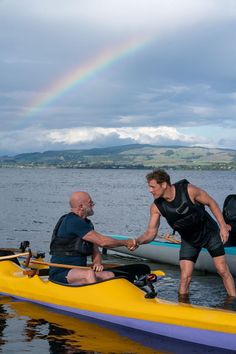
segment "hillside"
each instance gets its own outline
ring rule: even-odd
[[[37,152],[20,154],[12,157],[4,156],[0,157],[0,167],[46,167],[69,168],[145,168],[150,169],[160,167],[178,169],[227,169],[236,170],[236,150],[224,149],[196,147],[166,146],[159,146],[135,144],[129,145],[101,148],[97,148],[85,150],[70,150]]]

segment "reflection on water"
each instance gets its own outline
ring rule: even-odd
[[[5,309],[3,304],[0,304],[0,346],[2,346],[5,342],[3,338],[3,334],[4,330],[5,329],[7,325],[6,321],[7,315],[7,313]]]
[[[0,352],[7,353],[13,352],[24,353],[28,352],[32,353],[67,354],[131,354],[176,354],[191,353],[200,354],[204,353],[215,354],[233,354],[233,351],[218,349],[179,341],[168,338],[146,334],[139,331],[125,329],[118,326],[108,327],[108,324],[92,323],[86,320],[56,312],[34,304],[14,300],[3,296],[0,300],[1,321],[0,324]],[[8,321],[16,321],[22,325],[15,327],[14,334],[11,330],[13,324]]]
[[[178,302],[182,303],[191,304],[190,299],[190,298],[189,294],[185,294],[181,295],[183,294],[178,294]]]
[[[225,299],[224,303],[222,307],[225,309],[232,311],[236,311],[236,299],[235,297],[227,296]]]
[[[236,311],[236,297],[226,296],[222,302],[217,304],[215,307],[231,311]],[[194,304],[193,301],[191,303],[191,296],[188,294],[180,295],[179,293],[178,298],[178,302],[182,303],[191,304],[193,305]]]
[[[41,352],[42,340],[48,342],[48,352],[51,354],[68,353],[72,354],[77,353],[89,353],[93,354],[98,353],[131,353],[142,354],[163,353],[160,351],[156,351],[134,341],[111,330],[83,320],[51,311],[41,307],[29,303],[13,301],[9,298],[1,298],[1,303],[0,307],[2,312],[1,321],[1,339],[0,343],[3,352],[7,352],[7,348],[11,346],[11,337],[3,332],[7,329],[7,313],[11,312],[14,317],[24,322],[21,335],[21,341],[30,344],[30,346],[25,345],[24,352],[28,351],[27,348],[31,348],[31,353],[35,346],[38,347],[38,352]]]

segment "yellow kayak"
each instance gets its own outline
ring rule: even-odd
[[[1,261],[0,266],[1,287],[0,290],[1,294],[8,295],[26,301],[65,311],[74,315],[80,315],[95,319],[104,321],[154,334],[199,344],[232,350],[236,350],[236,312],[223,310],[206,308],[177,303],[173,303],[161,300],[157,298],[150,299],[145,297],[142,290],[124,278],[120,277],[102,282],[84,286],[75,286],[61,285],[51,282],[45,277],[41,277],[37,275],[31,278],[24,274],[22,268],[18,265],[10,261]]]

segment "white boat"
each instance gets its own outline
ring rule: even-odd
[[[134,251],[130,251],[125,247],[121,247],[111,249],[121,253],[149,259],[156,262],[174,265],[179,265],[179,254],[180,244],[165,242],[156,240],[146,244],[142,245]],[[200,253],[197,261],[195,267],[195,269],[212,273],[217,273],[213,263],[212,258],[209,254],[207,250],[203,248]],[[225,247],[225,252],[227,261],[232,275],[236,276],[236,247]],[[114,238],[122,240],[128,238],[128,236],[116,235],[108,235]]]

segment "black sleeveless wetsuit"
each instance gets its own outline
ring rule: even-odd
[[[169,225],[181,235],[181,242],[180,259],[186,259],[195,262],[202,247],[205,247],[213,257],[219,256],[224,254],[224,248],[219,233],[219,228],[216,222],[205,209],[204,206],[198,203],[194,204],[191,200],[188,193],[188,186],[189,182],[186,180],[182,180],[174,184],[176,192],[175,197],[172,201],[169,202],[162,198],[155,199],[154,202],[161,214],[161,215],[165,217]]]

